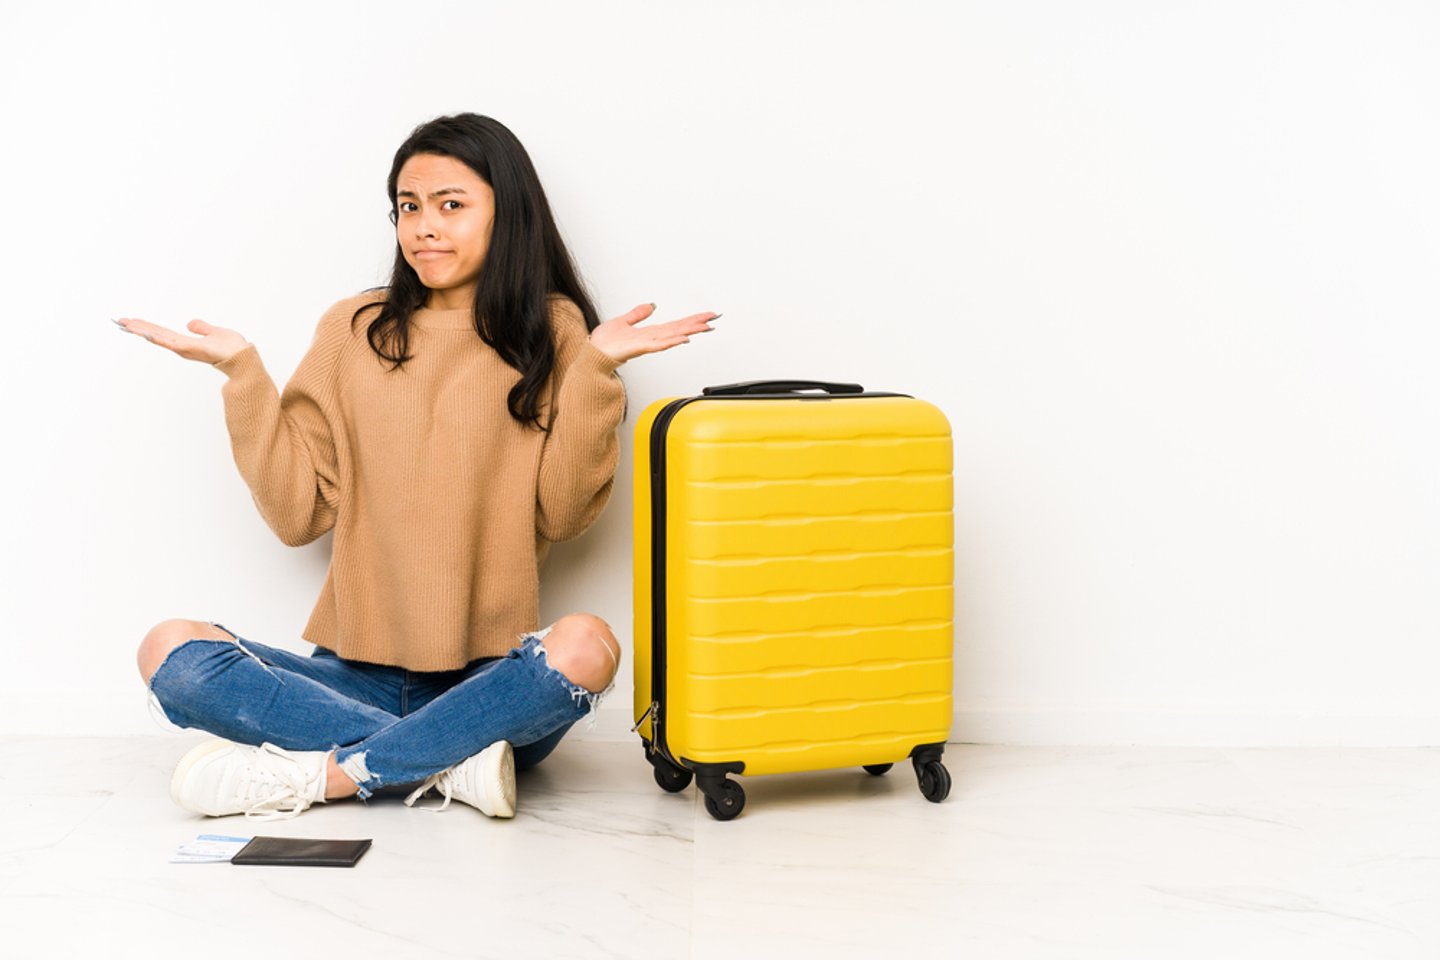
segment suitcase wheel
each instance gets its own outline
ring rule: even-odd
[[[883,764],[866,765],[862,768],[868,773],[875,776],[881,776],[888,772],[893,767],[893,763],[885,763]]]
[[[945,766],[940,761],[930,761],[918,766],[919,784],[923,797],[932,802],[939,803],[947,797],[951,786],[951,779]]]
[[[649,742],[645,744],[647,761],[652,765],[655,782],[663,789],[671,793],[683,791],[692,782],[693,774],[691,770],[678,766],[657,752],[652,752]]]
[[[745,797],[743,789],[738,782],[722,778],[702,778],[698,785],[704,796],[704,804],[707,811],[715,820],[724,821],[733,819],[744,809]]]
[[[670,765],[662,760],[654,763],[654,777],[657,784],[666,791],[673,793],[683,791],[692,782],[693,772]]]

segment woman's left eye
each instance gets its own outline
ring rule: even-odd
[[[448,200],[444,202],[447,203],[453,203],[457,205],[457,207],[461,206],[460,202],[458,201],[452,200]]]

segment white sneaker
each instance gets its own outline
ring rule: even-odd
[[[438,789],[446,799],[436,811],[447,809],[453,796],[474,807],[488,816],[499,818],[514,818],[516,808],[516,794],[513,750],[509,741],[501,740],[454,766],[431,776],[403,801],[410,807],[433,787]]]
[[[171,782],[171,797],[178,805],[193,812],[215,817],[244,813],[247,818],[268,820],[294,817],[314,803],[324,802],[328,752],[287,751],[267,742],[258,747],[239,744],[221,739],[212,739],[199,744],[184,755],[177,766]]]

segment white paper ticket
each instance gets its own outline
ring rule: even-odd
[[[250,841],[250,837],[236,837],[206,834],[198,835],[194,840],[183,843],[178,847],[170,862],[175,863],[200,863],[227,862],[243,847]]]

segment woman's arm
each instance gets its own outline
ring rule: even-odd
[[[561,300],[554,309],[557,352],[554,374],[553,415],[541,451],[537,492],[537,532],[552,543],[577,537],[599,517],[610,495],[619,454],[618,429],[625,410],[625,391],[616,371],[621,362],[600,352],[589,342],[579,310],[569,300]]]
[[[334,335],[337,317],[328,314],[319,324],[312,345],[280,395],[253,344],[214,366],[228,376],[222,392],[234,459],[263,518],[285,545],[298,546],[312,542],[335,525],[339,497],[336,454],[327,409],[333,410],[334,371],[342,341]]]
[[[554,311],[557,350],[554,416],[542,449],[538,490],[537,531],[550,542],[577,537],[597,519],[611,493],[619,452],[618,429],[625,412],[625,393],[616,371],[621,364],[641,354],[660,352],[689,341],[690,336],[712,330],[710,324],[719,314],[705,313],[643,328],[637,325],[652,314],[656,305],[647,304],[606,322],[587,335],[579,309],[569,299],[557,299]]]

